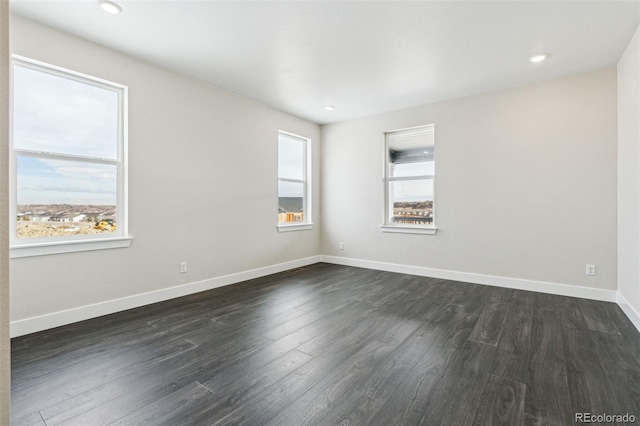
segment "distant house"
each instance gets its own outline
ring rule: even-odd
[[[80,214],[75,216],[74,216],[72,220],[74,223],[83,221],[84,220],[88,217],[87,216],[86,214]]]
[[[71,218],[69,216],[63,215],[57,215],[55,216],[51,216],[49,219],[49,221],[54,222],[61,222],[66,223],[71,222]]]
[[[49,216],[41,216],[38,215],[30,217],[32,218],[29,219],[34,222],[46,222],[50,220],[52,218]]]

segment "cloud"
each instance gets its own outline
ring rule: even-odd
[[[22,149],[103,158],[116,159],[118,142],[118,92],[16,65],[14,69],[14,115],[13,130],[14,146]]]
[[[17,171],[17,190],[18,204],[102,204],[115,205],[117,193],[116,167],[111,165],[98,164],[83,162],[47,159],[19,156]]]

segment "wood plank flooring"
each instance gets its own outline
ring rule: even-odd
[[[12,340],[12,425],[252,425],[568,425],[575,424],[575,413],[640,415],[640,335],[616,304],[333,265],[319,264],[22,337]]]

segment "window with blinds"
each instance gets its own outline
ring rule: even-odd
[[[385,169],[384,176],[385,198],[385,207],[384,226],[402,228],[430,228],[435,229],[434,204],[434,189],[435,169],[434,152],[435,148],[434,125],[428,125],[385,133]]]

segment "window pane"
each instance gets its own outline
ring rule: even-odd
[[[279,204],[278,219],[278,223],[283,223],[304,222],[304,184],[302,183],[287,182],[279,181],[278,184],[278,200]]]
[[[389,218],[391,223],[414,224],[431,224],[433,221],[433,179],[415,180],[397,181],[389,182],[389,197],[390,205]]]
[[[434,176],[434,161],[423,161],[425,162],[401,163],[389,163],[389,177],[399,177],[422,176]]]
[[[17,156],[17,238],[26,238],[111,233],[116,231],[116,218],[117,170],[116,166],[77,161],[58,160]]]
[[[305,163],[304,152],[304,145],[306,141],[285,135],[279,134],[278,157],[278,177],[281,178],[304,180],[304,167]]]
[[[118,142],[119,92],[15,64],[14,68],[13,117],[13,144],[17,148],[45,152],[76,155],[100,158],[117,159],[118,151]]]
[[[388,134],[388,177],[395,177],[418,176],[434,175],[433,165],[434,157],[434,137],[433,128],[429,127],[424,129]]]

